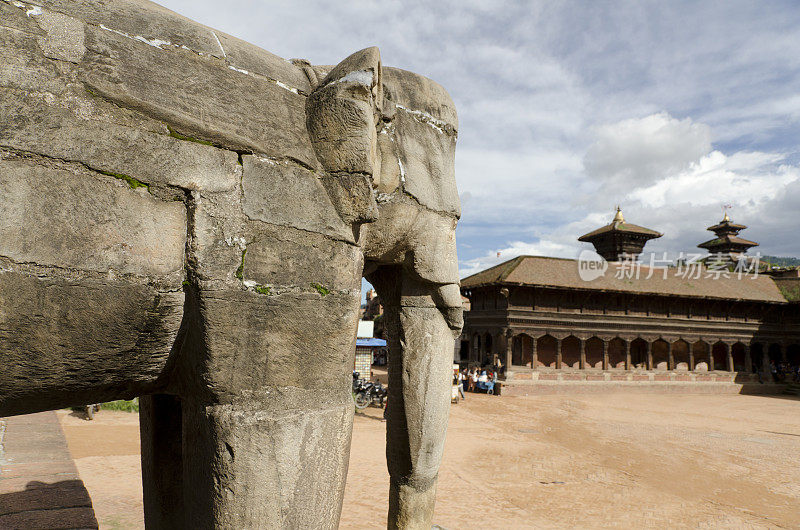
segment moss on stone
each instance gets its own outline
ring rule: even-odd
[[[241,257],[241,262],[239,266],[236,271],[235,276],[240,280],[244,279],[243,278],[243,272],[245,256],[247,251],[246,247],[245,249],[242,250]]]
[[[312,283],[311,286],[318,292],[323,296],[330,294],[330,289],[318,283]]]
[[[209,141],[196,138],[189,136],[183,135],[179,133],[173,129],[171,127],[167,126],[170,136],[182,140],[197,143],[204,145],[213,146],[213,143]]]
[[[271,291],[270,287],[262,285],[258,285],[253,289],[258,293],[264,295],[270,295]]]
[[[134,178],[128,175],[101,170],[97,170],[102,174],[113,177],[118,179],[123,180],[133,189],[143,187],[149,190],[149,185]]]

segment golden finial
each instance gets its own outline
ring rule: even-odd
[[[619,205],[617,205],[616,208],[616,213],[614,217],[612,222],[615,223],[624,223],[625,221]]]
[[[721,222],[723,223],[728,222],[730,222],[730,218],[728,214],[728,209],[730,209],[732,205],[726,204],[722,206],[722,207],[724,214],[723,218]]]

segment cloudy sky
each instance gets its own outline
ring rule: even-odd
[[[799,256],[800,154],[800,7],[795,1],[646,1],[516,2],[463,0],[450,2],[300,2],[160,0],[169,9],[249,41],[286,58],[302,57],[318,64],[334,64],[357,49],[379,45],[384,63],[424,74],[446,86],[457,105],[460,120],[456,173],[464,213],[458,230],[461,271],[465,275],[520,254],[574,257],[584,247],[575,238],[610,221],[615,204],[620,204],[628,221],[662,231],[665,236],[648,244],[648,251],[695,252],[696,244],[712,237],[704,228],[721,220],[723,204],[731,204],[730,217],[751,227],[741,235],[761,243],[761,254]]]

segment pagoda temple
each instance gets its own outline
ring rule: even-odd
[[[773,365],[800,366],[800,273],[796,269],[768,274],[713,274],[703,267],[660,267],[642,262],[630,268],[629,255],[639,255],[647,241],[661,236],[658,232],[627,223],[619,208],[610,224],[578,238],[593,245],[607,261],[587,276],[580,260],[540,256],[519,256],[461,280],[461,294],[469,299],[470,308],[464,315],[464,326],[454,357],[458,362],[475,365],[502,365],[504,372],[503,393],[593,392],[603,388],[636,390],[646,386],[649,392],[726,392],[761,393],[777,391],[770,375]],[[737,237],[744,226],[732,223],[727,214],[719,224],[709,228],[719,237],[699,247],[739,256],[756,243]]]
[[[617,207],[615,215],[611,223],[586,234],[578,238],[579,241],[592,243],[598,254],[608,261],[613,262],[620,261],[624,259],[633,259],[641,253],[647,241],[660,237],[664,235],[656,231],[626,222],[620,208]]]
[[[751,247],[759,245],[758,243],[739,237],[738,233],[748,227],[744,225],[732,223],[726,211],[721,222],[713,226],[707,228],[707,230],[714,232],[717,237],[711,240],[702,243],[697,246],[700,248],[707,249],[711,254],[725,255],[729,256],[731,260],[735,261]]]

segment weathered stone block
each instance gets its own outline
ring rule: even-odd
[[[398,111],[394,119],[399,152],[405,177],[404,189],[426,207],[438,212],[444,212],[457,217],[460,216],[460,203],[454,177],[455,172],[454,165],[455,137],[444,133],[430,125],[417,119],[413,114],[403,111]]]
[[[182,202],[165,202],[152,197],[145,188],[131,189],[126,181],[76,168],[45,167],[30,160],[0,158],[0,245],[0,254],[18,263],[31,262],[41,265],[101,272],[112,271],[164,279],[170,277],[180,283],[186,236],[186,212]]]
[[[84,38],[84,23],[62,13],[44,10],[32,17],[43,31],[46,34],[36,39],[43,52],[44,56],[53,59],[75,63],[79,63],[85,53]]]
[[[290,91],[296,91],[302,94],[308,95],[312,89],[308,79],[302,69],[273,54],[254,45],[231,36],[220,32],[216,32],[225,53],[225,57],[230,64],[239,69],[243,69],[252,74],[263,76],[275,81],[278,86]]]
[[[361,249],[356,246],[332,240],[324,236],[300,230],[280,227],[261,227],[254,239],[247,243],[245,255],[243,259],[242,278],[243,282],[255,282],[260,285],[268,285],[279,288],[299,287],[308,290],[314,286],[323,291],[345,290],[360,291],[360,279],[363,268],[363,255]]]
[[[352,229],[342,221],[332,203],[323,185],[314,173],[293,163],[265,159],[253,156],[244,156],[242,184],[244,212],[249,218],[280,226],[288,226],[323,234],[354,242]],[[286,208],[289,203],[292,207]]]
[[[225,404],[186,407],[184,413],[186,432],[197,449],[187,456],[189,473],[186,479],[192,486],[185,498],[192,508],[186,526],[202,528],[212,519],[224,528],[252,528],[254,520],[262,528],[308,528],[335,529],[338,524],[346,476],[353,415],[352,398],[345,393],[346,402],[335,406],[324,402],[286,402],[277,394],[274,409],[263,411],[253,405]],[[241,476],[256,476],[259,483],[259,488],[242,488]],[[213,462],[216,473],[212,475],[203,471],[209,459]],[[227,499],[220,498],[219,490],[227,492]]]
[[[451,132],[455,133],[458,128],[458,120],[455,106],[446,90],[439,84],[425,77],[402,69],[390,67],[383,67],[383,82],[392,95],[392,99],[395,103],[408,109],[422,112],[437,120],[444,122],[443,129],[448,126],[452,128]]]
[[[55,62],[45,58],[37,40],[44,32],[37,27],[35,29],[26,24],[27,20],[22,10],[14,8],[10,12],[6,9],[2,12],[3,16],[9,15],[8,21],[19,21],[15,24],[26,28],[22,32],[0,26],[0,86],[40,92],[61,93],[66,87],[68,80],[59,75],[59,70]],[[5,17],[2,22],[6,24]]]
[[[77,94],[62,96],[28,94],[14,89],[0,88],[0,96],[4,103],[0,108],[0,145],[70,161],[76,161],[98,170],[131,176],[145,183],[176,186],[187,189],[218,191],[233,189],[238,183],[241,169],[237,162],[237,153],[144,130],[140,121],[130,117],[122,109],[110,116],[92,98]],[[104,134],[96,134],[100,126]]]
[[[79,68],[79,78],[93,91],[122,106],[138,110],[151,117],[165,121],[181,134],[211,141],[221,146],[235,150],[252,151],[279,158],[287,157],[296,159],[313,168],[317,163],[305,126],[305,97],[293,93],[266,79],[230,69],[225,62],[214,57],[198,55],[191,51],[169,46],[155,46],[100,28],[88,26],[86,42],[87,52]],[[265,101],[269,103],[268,112],[254,112],[254,109],[263,109]]]
[[[202,294],[202,311],[200,315],[208,357],[200,378],[215,396],[215,400],[232,401],[246,391],[264,401],[270,392],[283,392],[280,388],[321,389],[317,399],[323,399],[325,388],[346,391],[353,363],[360,292],[332,292],[326,295],[315,291],[309,286],[308,290],[273,294],[262,294],[250,291],[207,292]]]
[[[134,39],[141,39],[143,43],[171,45],[176,47],[185,46],[195,52],[213,56],[223,57],[222,52],[211,29],[154,3],[131,0],[103,0],[101,9],[95,0],[36,0],[35,3],[42,6],[46,9],[59,12],[81,20],[95,27],[104,26],[125,34]]]
[[[160,292],[152,287],[118,281],[48,279],[6,271],[0,273],[0,355],[4,368],[0,372],[0,415],[17,414],[119,398],[122,387],[129,398],[151,391],[162,376],[180,325],[183,309],[182,291]]]

